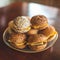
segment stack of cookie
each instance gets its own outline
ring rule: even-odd
[[[8,42],[9,42],[14,45],[13,46],[20,49],[23,49],[26,48],[28,45],[29,49],[34,50],[34,51],[40,51],[43,50],[47,46],[48,42],[52,41],[56,37],[57,34],[57,32],[53,26],[48,24],[48,19],[45,16],[42,15],[37,15],[32,17],[32,18],[26,17],[26,16],[20,16],[16,18],[14,20],[9,22],[8,26],[9,26],[9,32],[11,34],[8,40]],[[12,30],[14,30],[12,31]],[[13,32],[13,31],[15,31]]]

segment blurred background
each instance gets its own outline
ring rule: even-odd
[[[60,8],[60,0],[0,0],[0,7],[2,7],[12,3],[15,2],[21,1],[30,2],[40,3],[40,4],[52,6]]]

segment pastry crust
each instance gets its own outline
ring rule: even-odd
[[[46,37],[42,34],[36,34],[34,35],[29,37],[28,40],[28,45],[30,49],[37,51],[44,49],[47,45],[47,37]]]
[[[36,15],[38,16],[33,16],[31,19],[31,23],[33,28],[43,30],[41,29],[45,29],[48,25],[48,22],[46,17],[42,15]]]
[[[38,30],[36,29],[31,29],[26,33],[29,35],[33,35],[38,33]]]
[[[41,33],[48,37],[54,35],[55,31],[56,32],[55,28],[51,25],[48,26],[48,27],[41,31],[39,32]]]
[[[30,24],[31,25],[29,18],[28,18],[25,16],[20,16],[22,17],[18,16],[15,20],[14,18],[14,21],[10,21],[8,25],[8,26],[14,30],[16,32],[20,33],[24,33],[28,32],[31,28]]]
[[[50,39],[53,38],[57,33],[55,29],[52,25],[49,25],[48,27],[43,30],[40,31],[40,33],[44,34],[48,39],[48,41],[52,41],[54,39]]]
[[[34,35],[29,37],[28,40],[29,43],[41,42],[47,41],[47,37],[42,34],[36,34]]]
[[[19,34],[15,33],[10,36],[8,41],[13,44],[16,48],[20,48],[20,45],[22,49],[25,44],[26,40],[26,35],[24,34]]]

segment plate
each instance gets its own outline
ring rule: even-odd
[[[8,28],[4,31],[3,36],[3,40],[5,44],[11,48],[20,52],[31,53],[35,53],[44,51],[53,46],[56,41],[58,37],[58,34],[56,34],[56,35],[53,39],[52,41],[48,42],[47,46],[42,50],[40,51],[33,51],[31,50],[27,47],[23,49],[19,49],[14,47],[13,45],[8,42],[9,35],[8,30]]]

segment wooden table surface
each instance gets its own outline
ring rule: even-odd
[[[14,3],[8,6],[0,8],[0,60],[60,60],[60,39],[59,41],[60,37],[60,9],[54,7],[46,6],[34,3],[30,3],[22,2],[24,3],[18,2],[16,3]],[[33,54],[28,53],[24,53],[16,51],[8,47],[3,41],[3,33],[7,26],[8,26],[8,23],[11,19],[12,21],[15,17],[19,16],[24,15],[28,16],[27,15],[31,17],[35,15],[38,15],[36,14],[41,14],[45,15],[48,19],[49,23],[50,24],[54,25],[59,34],[59,38],[58,39],[54,45],[54,46],[43,52],[35,53],[34,54],[32,53]]]

